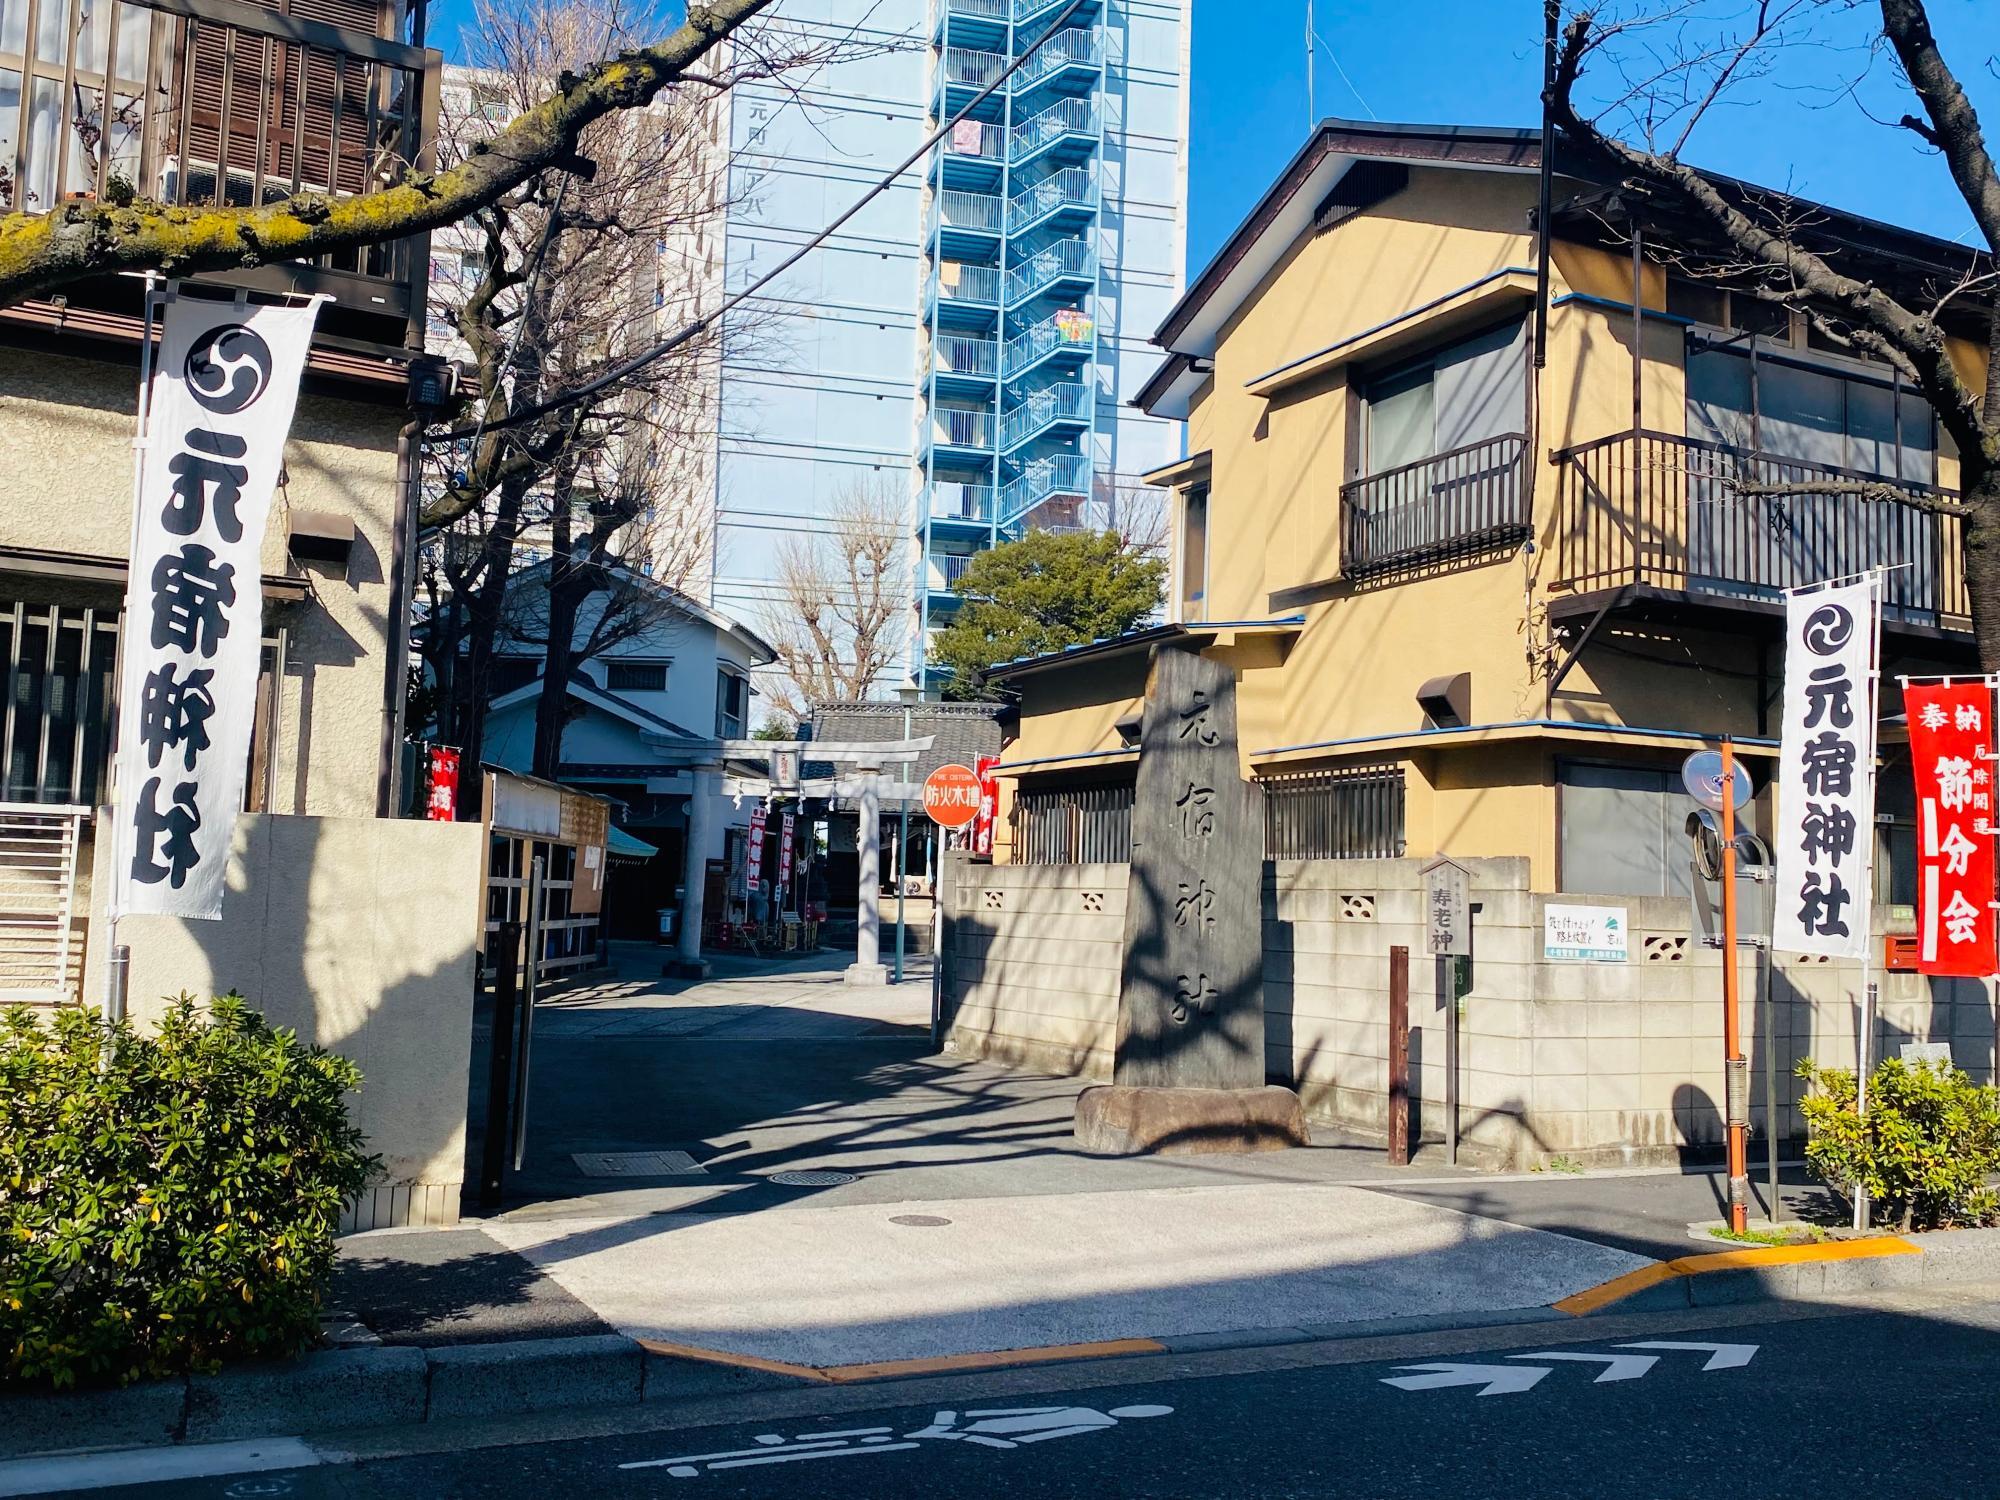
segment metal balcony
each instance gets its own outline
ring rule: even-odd
[[[941,388],[948,386],[974,387],[984,384],[989,397],[997,373],[998,347],[994,341],[953,336],[938,336],[931,345],[926,373],[935,376]]]
[[[1075,150],[1095,150],[1100,132],[1098,113],[1094,101],[1086,98],[1064,98],[1016,125],[1009,134],[1007,145],[1009,164],[1019,166],[1042,155],[1052,154],[1065,147]]]
[[[1061,10],[1067,0],[1013,0],[1013,22],[1018,27],[1034,22]],[[1095,0],[1087,0],[1077,13],[1078,18],[1094,15],[1098,7]]]
[[[1094,350],[1095,323],[1087,310],[1062,309],[1007,341],[1002,352],[1002,376],[1009,381],[1015,380],[1045,361],[1064,355],[1088,358]]]
[[[939,65],[939,77],[946,86],[978,90],[996,82],[1008,66],[1010,60],[1004,54],[949,46],[944,50]]]
[[[985,454],[992,452],[995,427],[994,414],[989,410],[939,407],[932,410],[928,416],[930,440],[933,447]]]
[[[933,521],[970,523],[983,526],[990,522],[993,512],[994,491],[991,485],[938,480],[927,487],[925,511]]]
[[[1098,204],[1098,186],[1094,172],[1084,167],[1067,167],[1016,193],[1008,200],[1005,221],[1008,235],[1016,235],[1062,217],[1074,217],[1095,211]]]
[[[1362,578],[1387,571],[1430,565],[1495,549],[1516,546],[1532,537],[1530,500],[1523,482],[1524,437],[1520,434],[1505,434],[1347,483],[1340,490],[1342,571],[1348,578]]]
[[[1094,248],[1084,239],[1071,237],[1059,240],[1009,269],[1005,281],[1005,305],[1010,310],[1037,296],[1054,291],[1082,292],[1094,286],[1097,273],[1097,259]]]
[[[1011,17],[1012,0],[934,0],[931,9],[931,34],[934,41],[963,38],[987,44],[1003,39]]]
[[[932,552],[928,557],[930,576],[929,583],[930,591],[935,594],[950,594],[955,584],[963,577],[975,554],[942,553]]]
[[[0,115],[0,208],[39,213],[69,199],[103,199],[133,193],[174,205],[238,207],[276,203],[303,193],[343,197],[375,193],[410,169],[431,167],[442,61],[439,52],[235,0],[132,0],[74,8],[63,0],[7,0],[0,42]],[[413,279],[425,271],[410,240],[229,277],[238,284],[328,292],[351,311],[401,323],[411,313]]]
[[[1092,389],[1081,382],[1064,382],[1039,390],[1003,416],[1001,427],[1001,448],[1003,453],[1012,451],[1037,438],[1059,429],[1072,432],[1090,425],[1093,414]]]

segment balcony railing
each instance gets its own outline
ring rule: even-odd
[[[1529,497],[1523,482],[1524,437],[1508,433],[1351,482],[1341,487],[1342,571],[1350,579],[1384,571],[1437,563],[1526,540],[1532,535]]]
[[[940,592],[949,591],[964,575],[972,560],[972,554],[933,553],[929,556],[933,571],[933,589]]]
[[[959,375],[991,379],[997,370],[998,358],[997,344],[991,340],[944,336],[934,340],[931,353],[931,371],[941,375]]]
[[[1067,135],[1095,136],[1098,132],[1098,115],[1094,101],[1083,98],[1065,98],[1014,126],[1008,138],[1008,161],[1016,165],[1051,142]]]
[[[1067,207],[1094,209],[1098,201],[1096,177],[1087,167],[1068,167],[1035,184],[1012,195],[1007,202],[1006,222],[1008,234],[1017,233],[1054,212]]]
[[[962,48],[946,48],[940,66],[942,79],[948,85],[982,88],[995,82],[1008,67],[1009,59],[1001,54]]]
[[[1005,378],[1012,379],[1058,349],[1073,348],[1088,353],[1094,338],[1095,324],[1089,311],[1080,309],[1059,309],[1056,313],[1009,339],[1003,349],[1002,372]]]
[[[1000,125],[967,119],[956,122],[940,143],[945,155],[997,162],[1003,157],[1007,136]]]
[[[1002,450],[1009,450],[1031,439],[1054,423],[1060,421],[1089,423],[1091,415],[1091,389],[1080,382],[1064,382],[1038,391],[1004,416],[1001,429]]]
[[[1070,28],[1048,38],[1043,44],[1012,77],[1010,86],[1017,94],[1033,86],[1043,78],[1067,66],[1099,67],[1102,60],[1102,47],[1097,32],[1084,28]]]
[[[1006,279],[1006,300],[1009,307],[1036,294],[1060,280],[1067,278],[1095,279],[1097,265],[1095,251],[1087,241],[1079,238],[1064,238],[1009,269]]]
[[[981,304],[991,306],[997,305],[1000,276],[998,268],[949,262],[943,262],[933,282],[938,300]]]
[[[934,29],[937,20],[951,15],[1003,23],[1009,20],[1012,7],[1009,0],[934,0],[932,11]]]
[[[928,487],[927,512],[933,519],[985,523],[992,519],[993,489],[991,485],[938,480]]]
[[[1618,434],[1558,454],[1561,476],[1558,582],[1583,592],[1638,582],[1688,592],[1771,598],[1784,589],[1884,567],[1884,604],[1934,622],[1969,616],[1959,518],[1935,508],[1946,493],[1910,482],[1669,434]],[[1742,485],[1795,487],[1798,492],[1779,495],[1742,493]],[[1817,483],[1843,487],[1815,494]],[[1851,493],[1855,484],[1871,486],[1869,493]]]
[[[991,411],[939,407],[931,412],[933,444],[957,448],[990,451],[993,445],[994,419]]]
[[[373,194],[410,167],[428,167],[438,104],[440,54],[375,35],[233,0],[131,0],[73,8],[62,0],[8,0],[0,24],[0,208],[40,212],[71,198],[106,199],[130,192],[180,206],[245,206],[275,203],[305,192],[337,196]],[[409,241],[322,259],[321,267],[407,285],[413,265]],[[379,285],[371,305],[383,310]]]
[[[1002,218],[1002,200],[996,196],[956,190],[945,190],[937,197],[938,223],[945,228],[995,233],[1000,230]]]

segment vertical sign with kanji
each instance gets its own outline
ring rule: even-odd
[[[1904,693],[1916,797],[1918,894],[1918,968],[1924,974],[1984,978],[1996,971],[1995,872],[1993,825],[1991,686],[1982,679],[1958,683],[1908,683]]]
[[[997,780],[993,773],[1000,763],[998,756],[980,756],[975,759],[974,771],[979,787],[979,806],[972,825],[970,851],[974,856],[990,858],[993,852],[995,825],[997,814]]]
[[[168,288],[146,431],[124,611],[116,788],[114,914],[151,913],[198,919],[219,919],[235,815],[242,808],[261,654],[261,557],[266,525],[318,305],[254,307],[181,295],[177,284]]]
[[[461,751],[455,747],[434,745],[429,748],[429,787],[425,817],[432,821],[455,821],[458,802]]]
[[[788,903],[794,860],[795,813],[787,809],[781,816],[776,889],[782,899]]]
[[[757,892],[761,886],[764,855],[764,845],[768,814],[765,807],[759,806],[752,810],[749,826],[746,868],[746,889],[750,892]]]
[[[1869,945],[1875,756],[1875,678],[1879,632],[1879,577],[1871,574],[1855,583],[1791,594],[1787,599],[1783,726],[1780,756],[1773,944],[1778,951],[1864,959]]]

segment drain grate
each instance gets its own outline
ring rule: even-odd
[[[705,1170],[688,1152],[676,1150],[616,1153],[573,1153],[573,1160],[584,1176],[596,1178],[614,1177],[623,1178],[694,1175],[706,1175]]]
[[[908,1227],[945,1227],[951,1225],[953,1221],[947,1217],[917,1214],[891,1216],[890,1223]]]
[[[828,1170],[797,1170],[772,1173],[765,1180],[774,1184],[789,1187],[829,1187],[849,1184],[858,1180],[854,1174]]]

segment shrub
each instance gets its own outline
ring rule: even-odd
[[[379,1168],[348,1119],[344,1094],[361,1082],[353,1063],[272,1028],[233,994],[203,1009],[183,993],[149,1035],[83,1010],[61,1010],[45,1020],[19,1008],[0,1015],[0,1380],[50,1387],[113,1384],[216,1367],[231,1358],[292,1356],[315,1341],[340,1212]]]
[[[2000,1166],[2000,1092],[1977,1084],[1950,1063],[1911,1063],[1885,1058],[1871,1076],[1865,1118],[1857,1113],[1854,1071],[1819,1067],[1808,1058],[1799,1064],[1798,1075],[1813,1087],[1801,1105],[1809,1129],[1808,1162],[1826,1183],[1850,1194],[1857,1183],[1866,1190],[1877,1216],[1909,1230],[1987,1223],[2000,1215],[2000,1198],[1987,1182]]]

